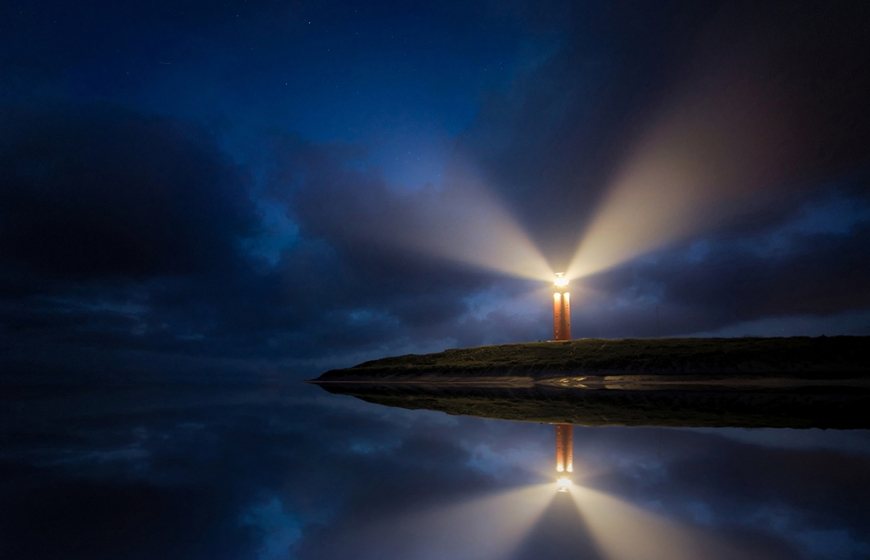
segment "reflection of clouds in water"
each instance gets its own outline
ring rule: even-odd
[[[469,422],[467,417],[461,417],[465,420],[462,425],[462,431],[457,441],[469,456],[467,463],[468,467],[499,480],[516,478],[517,473],[526,473],[531,477],[542,475],[548,477],[552,469],[552,441],[541,436],[549,429],[539,424],[510,422],[487,419],[474,419]]]
[[[553,497],[553,489],[525,499],[542,480],[552,484],[552,427],[389,409],[349,399],[314,397],[317,388],[281,390],[233,386],[209,389],[206,394],[176,386],[147,396],[107,399],[84,416],[77,405],[57,399],[53,407],[37,403],[47,416],[4,423],[3,490],[4,512],[0,514],[0,539],[12,544],[15,557],[160,557],[171,549],[185,558],[274,558],[289,553],[296,558],[377,558],[386,547],[409,558],[437,557],[438,550],[478,552],[478,557],[555,558],[564,557],[565,550],[586,550],[590,559],[606,549],[597,530],[609,522],[612,532],[650,516],[687,531],[727,541],[731,546],[773,558],[799,557],[797,549],[822,559],[826,549],[861,554],[870,524],[861,508],[870,498],[863,481],[869,465],[865,432],[766,431],[745,433],[732,430],[576,428],[574,452],[578,485],[587,496],[575,514],[554,500],[534,506],[536,496]],[[660,537],[638,534],[632,546],[657,547]],[[624,513],[595,518],[594,501]],[[630,543],[610,544],[625,553]],[[45,543],[48,526],[56,537]]]
[[[274,497],[268,501],[251,506],[241,515],[241,525],[255,528],[260,534],[263,541],[256,557],[259,560],[275,560],[286,559],[289,551],[302,535],[300,524],[294,517],[284,510],[283,505],[279,499]]]
[[[734,428],[712,430],[705,428],[695,428],[690,430],[702,433],[711,433],[741,442],[760,446],[785,449],[826,450],[836,451],[853,454],[870,454],[870,430],[845,430],[841,431],[818,429],[780,429],[762,428],[756,429]]]
[[[868,545],[866,538],[870,525],[859,510],[870,494],[862,481],[868,464],[866,443],[861,451],[854,450],[870,435],[867,431],[760,430],[757,438],[743,436],[755,430],[642,429],[638,430],[617,429],[612,431],[610,441],[603,441],[599,430],[585,430],[583,439],[587,447],[583,452],[593,457],[619,448],[641,461],[647,456],[659,456],[665,468],[665,476],[651,485],[636,478],[630,470],[620,469],[605,473],[594,484],[657,513],[696,523],[750,543],[762,540],[777,541],[803,551],[808,558],[838,558],[851,556],[834,553],[824,543],[830,539],[832,547],[849,550],[858,558]],[[820,434],[832,434],[830,441],[822,442]],[[783,557],[800,557],[793,550]],[[651,498],[658,499],[658,503],[644,502]],[[826,532],[828,527],[836,527],[834,533]]]
[[[861,535],[853,535],[848,530],[840,528],[816,528],[809,525],[800,512],[784,507],[771,506],[761,508],[748,519],[749,523],[757,524],[765,527],[773,533],[783,538],[795,542],[810,558],[865,558],[870,552],[870,545],[866,541],[862,542]]]

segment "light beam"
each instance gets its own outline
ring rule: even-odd
[[[409,513],[369,528],[376,534],[387,535],[382,541],[409,543],[413,550],[385,551],[382,557],[408,557],[437,560],[445,558],[473,558],[479,560],[497,560],[509,557],[533,527],[555,495],[551,483],[521,487],[420,513]]]
[[[538,280],[550,280],[554,274],[545,258],[506,208],[469,167],[456,163],[450,171],[444,190],[432,189],[406,195],[414,198],[413,203],[405,203],[396,209],[405,215],[393,218],[399,221],[394,238],[384,240],[445,259],[498,272],[510,276]]]
[[[690,528],[604,493],[579,485],[573,485],[568,489],[598,547],[609,560],[635,560],[639,558],[646,560],[696,560],[700,558],[722,560],[747,557],[733,546],[699,528]]]
[[[684,95],[674,96],[635,145],[629,158],[608,189],[599,209],[586,228],[567,272],[569,278],[579,278],[600,272],[694,234],[711,230],[738,216],[776,200],[794,167],[798,147],[782,108],[774,102],[776,93],[768,90],[768,83],[741,79],[723,69],[718,75],[697,77],[685,86]]]

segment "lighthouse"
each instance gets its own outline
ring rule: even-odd
[[[555,424],[556,446],[556,458],[557,486],[558,492],[567,492],[572,484],[571,475],[573,471],[573,424]],[[556,273],[554,280],[553,308],[554,330],[554,341],[571,340],[570,323],[570,301],[569,282],[564,273]]]
[[[571,478],[571,473],[573,473],[573,425],[569,424],[555,424],[556,447],[555,445],[556,457],[557,486],[558,492],[567,492],[572,483]]]
[[[568,280],[563,273],[556,273],[554,281],[553,307],[554,327],[554,340],[571,340],[570,323],[570,294],[568,286]]]

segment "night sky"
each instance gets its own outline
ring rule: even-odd
[[[61,2],[10,0],[0,4],[0,380],[4,385],[0,500],[0,558],[284,558],[288,549],[298,558],[424,558],[418,540],[397,538],[387,554],[371,543],[373,528],[336,540],[330,531],[364,518],[391,519],[415,504],[432,504],[522,478],[528,463],[550,461],[548,426],[520,426],[510,433],[500,423],[376,409],[295,386],[325,370],[388,355],[551,337],[548,280],[563,269],[572,276],[574,337],[615,337],[870,334],[870,4],[863,2],[540,2],[504,1],[418,3],[237,1]],[[597,486],[727,534],[769,558],[860,558],[869,552],[860,504],[867,504],[868,435],[861,432],[841,439],[794,433],[773,445],[740,432],[587,430],[577,449],[611,470]],[[799,494],[830,459],[841,482]],[[131,397],[126,384],[184,383],[185,389]],[[515,550],[535,558],[547,540],[543,527]],[[799,469],[782,479],[786,464]]]
[[[526,239],[554,271],[564,270],[580,241],[591,239],[607,262],[575,281],[574,336],[854,334],[870,332],[868,161],[868,15],[865,3],[576,3],[436,3],[429,7],[382,3],[188,2],[4,3],[0,98],[0,304],[7,371],[85,374],[97,366],[144,371],[155,369],[306,372],[387,354],[549,337],[546,296],[535,291],[546,281],[514,270],[519,242]],[[627,178],[655,190],[608,213],[608,196]],[[611,248],[620,230],[649,218],[649,226]],[[659,186],[656,165],[678,179]],[[592,225],[599,216],[610,224],[599,234]]]

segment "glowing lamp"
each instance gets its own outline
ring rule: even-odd
[[[568,290],[568,279],[564,273],[556,273],[554,280],[553,308],[554,320],[554,340],[571,340],[570,325],[570,294]]]
[[[557,491],[563,493],[568,491],[572,485],[572,482],[570,478],[563,476],[557,479],[556,483]]]

